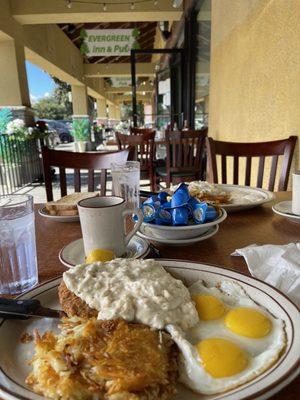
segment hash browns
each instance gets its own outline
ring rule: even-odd
[[[58,336],[51,332],[46,332],[42,337],[36,330],[35,335],[35,355],[31,362],[33,370],[25,382],[32,387],[34,391],[46,397],[57,400],[88,400],[92,399],[115,400],[169,400],[175,392],[175,381],[177,377],[177,348],[168,334],[160,331],[154,331],[145,325],[128,323],[122,320],[101,321],[93,318],[87,320],[76,317],[70,319],[64,318],[61,327],[61,332]]]

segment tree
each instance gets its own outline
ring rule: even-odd
[[[45,119],[52,119],[57,120],[66,118],[65,117],[65,106],[62,104],[58,103],[57,99],[53,96],[50,97],[44,98],[43,98],[38,101],[34,106],[38,118]]]
[[[73,114],[72,103],[69,99],[69,94],[71,91],[71,86],[68,84],[55,77],[52,77],[56,85],[55,89],[54,90],[54,97],[57,101],[59,105],[60,104],[63,105],[65,109],[64,116],[65,119],[71,118],[72,114]]]

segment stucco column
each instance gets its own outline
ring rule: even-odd
[[[25,62],[24,45],[12,39],[8,39],[0,42],[0,108],[11,108],[14,118],[19,118],[24,119],[26,123],[33,123],[33,111],[31,108]]]
[[[115,106],[113,104],[109,104],[108,110],[109,120],[113,120],[117,119],[115,117]]]
[[[120,107],[121,106],[117,105],[115,107],[115,116],[116,120],[120,121],[121,119],[121,112]]]
[[[73,118],[84,117],[88,117],[88,106],[87,87],[84,85],[73,85],[71,86],[72,92],[73,114]]]
[[[102,120],[107,118],[106,111],[106,100],[103,98],[97,98],[97,119],[101,119]]]

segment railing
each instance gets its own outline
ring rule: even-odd
[[[42,178],[42,167],[38,140],[28,140],[24,141],[16,140],[11,140],[5,135],[0,135],[0,195],[12,193],[24,186]]]

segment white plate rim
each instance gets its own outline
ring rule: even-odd
[[[38,211],[39,215],[45,218],[58,222],[75,222],[79,221],[79,214],[70,216],[66,216],[52,215],[49,214],[45,211],[46,207],[41,207],[43,208],[39,208]]]
[[[176,231],[178,232],[188,230],[190,231],[199,229],[202,227],[209,227],[209,228],[221,223],[222,222],[227,218],[227,213],[225,209],[224,208],[220,208],[221,214],[213,221],[201,224],[188,225],[180,226],[175,226],[161,225],[143,222],[142,221],[142,225],[146,227],[149,226],[152,230],[153,228],[155,229],[169,231]]]
[[[187,239],[166,239],[154,237],[147,235],[139,230],[137,231],[137,235],[144,239],[163,244],[176,245],[180,245],[187,244],[187,245],[203,241],[212,237],[219,231],[219,225],[215,225],[211,227],[203,234],[199,235],[199,236]]]
[[[300,216],[294,214],[286,213],[277,209],[277,206],[283,203],[291,202],[293,201],[282,201],[278,203],[277,203],[271,207],[274,212],[275,213],[281,216],[285,217],[289,219],[300,220]]]
[[[299,313],[300,309],[283,293],[274,287],[259,279],[236,271],[229,268],[221,267],[217,265],[185,260],[167,259],[157,259],[165,266],[175,269],[181,269],[199,270],[226,277],[230,279],[237,280],[262,292],[273,299],[286,313],[291,321],[292,323],[292,319],[286,310],[281,304],[277,298],[275,299],[271,294],[282,297],[286,301]],[[294,379],[297,377],[300,372],[300,357],[299,355],[297,362],[294,363],[284,375],[272,384],[258,392],[245,397],[239,398],[239,400],[266,399],[273,395],[290,383]],[[34,298],[36,296],[58,285],[62,277],[60,276],[51,279],[40,284],[23,294],[16,297],[18,299]],[[30,400],[30,398],[19,395],[4,387],[0,384],[0,395],[2,395],[4,400]],[[255,385],[258,380],[255,380],[241,386],[240,391],[237,387],[232,394],[238,393],[242,390],[248,387],[251,383]],[[265,287],[266,292],[253,284],[257,282],[260,286]],[[223,394],[226,398],[231,395],[230,391]],[[5,320],[0,318],[0,328]],[[180,266],[180,264],[191,264],[187,266]],[[6,375],[0,367],[0,373]],[[219,273],[212,270],[219,270]],[[224,397],[217,397],[220,400]],[[268,293],[269,290],[272,294]],[[269,372],[271,373],[276,370]]]
[[[75,242],[79,242],[84,240],[81,238],[80,238],[73,241],[62,247],[60,251],[58,256],[61,263],[68,268],[71,268],[75,266],[77,264],[71,264],[66,260],[64,259],[63,254],[66,248],[75,244]],[[141,259],[146,257],[149,253],[151,249],[150,250],[150,245],[147,240],[146,240],[138,235],[134,235],[132,239],[130,240],[136,239],[136,236],[138,236],[138,239],[142,241],[145,248],[145,250],[139,255],[132,258]]]

